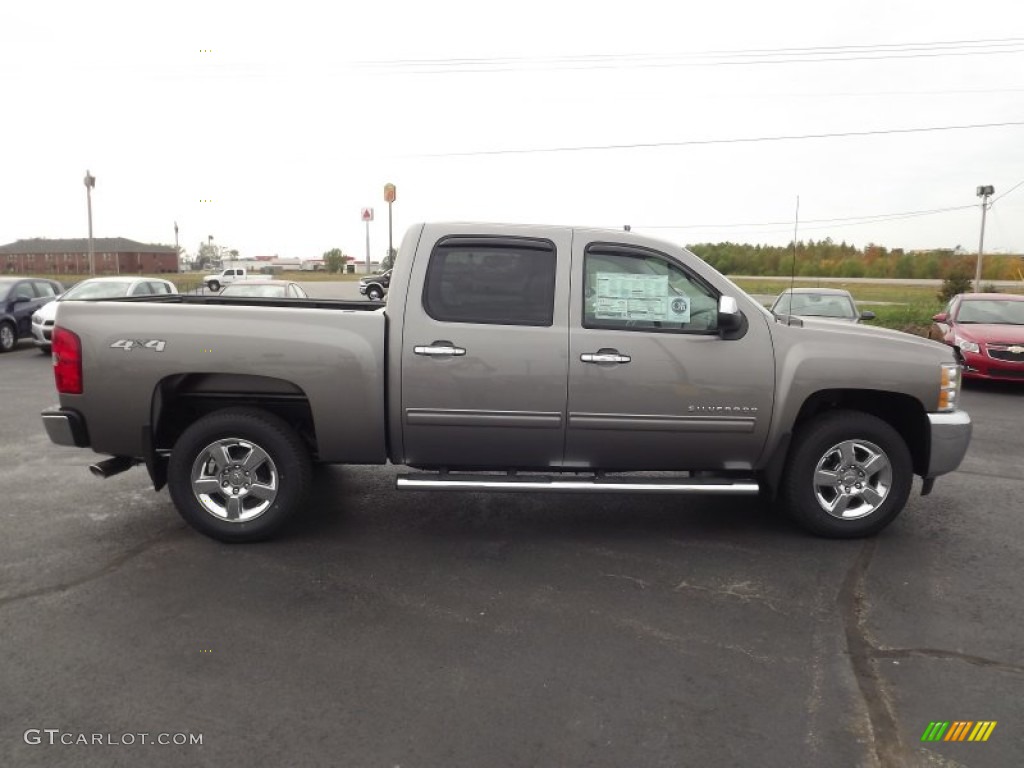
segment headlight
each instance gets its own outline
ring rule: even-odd
[[[960,367],[957,363],[942,363],[940,371],[940,388],[937,411],[946,412],[956,410],[961,382]]]
[[[40,324],[42,323],[42,319],[39,313],[34,313],[31,318],[32,322],[35,324]]]
[[[954,340],[957,347],[962,351],[974,353],[980,353],[980,347],[978,343],[967,340],[957,336]]]

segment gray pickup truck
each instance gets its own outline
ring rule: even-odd
[[[834,538],[876,534],[902,511],[917,473],[927,494],[937,476],[957,469],[970,442],[971,420],[958,406],[960,374],[949,347],[905,334],[849,324],[774,316],[699,258],[679,246],[626,232],[549,226],[422,224],[408,230],[398,255],[387,303],[181,296],[69,303],[60,308],[52,343],[60,405],[41,414],[51,441],[88,448],[111,457],[90,467],[104,477],[144,463],[157,491],[167,484],[176,508],[195,529],[223,541],[248,541],[270,537],[304,504],[313,463],[407,465],[397,487],[420,490],[746,494],[777,504],[810,532]]]

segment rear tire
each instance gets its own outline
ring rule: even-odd
[[[201,533],[223,542],[249,542],[267,539],[277,533],[303,505],[311,483],[311,463],[307,449],[293,429],[279,417],[261,410],[249,408],[229,408],[205,416],[186,429],[174,446],[168,466],[168,486],[173,503],[187,523]]]
[[[5,321],[0,324],[0,353],[4,353],[12,351],[15,347],[17,343],[17,334],[15,328],[12,323]]]
[[[215,280],[208,282],[208,287],[211,291],[215,292],[219,292],[221,287],[219,282]]]
[[[41,353],[46,356],[50,356],[52,354],[52,350],[50,345],[45,345],[47,346],[42,346],[38,347]]]
[[[911,455],[904,440],[892,426],[875,416],[857,411],[835,411],[816,418],[797,432],[780,488],[781,501],[788,514],[800,525],[811,533],[828,538],[856,538],[874,535],[887,526],[904,508],[911,489],[913,474]]]

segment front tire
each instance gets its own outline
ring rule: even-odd
[[[4,353],[12,351],[15,347],[17,342],[17,335],[14,326],[8,321],[0,323],[0,353]]]
[[[39,346],[38,348],[42,354],[46,356],[50,356],[52,352],[52,349],[50,345],[46,345],[44,346]]]
[[[174,446],[168,466],[168,487],[174,504],[187,523],[201,533],[223,542],[247,542],[263,540],[273,536],[301,507],[308,493],[311,480],[311,464],[308,451],[294,430],[277,416],[258,409],[230,408],[204,416],[186,429]]]
[[[372,301],[381,301],[384,295],[382,289],[376,286],[372,286],[367,289],[367,298]]]
[[[913,470],[910,452],[900,434],[886,422],[872,415],[856,411],[835,411],[816,418],[797,432],[780,489],[783,506],[796,522],[811,533],[828,538],[856,538],[874,535],[887,526],[904,508],[911,489]]]

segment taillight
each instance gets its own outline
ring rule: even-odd
[[[60,327],[55,327],[52,334],[51,347],[53,359],[55,382],[58,393],[65,394],[81,394],[83,390],[81,344],[80,339],[75,333]]]

